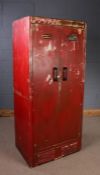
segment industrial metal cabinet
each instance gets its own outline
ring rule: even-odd
[[[65,20],[44,18],[38,17],[26,17],[21,19],[17,20],[13,23],[13,41],[14,73],[14,101],[15,121],[16,145],[30,166],[36,166],[43,163],[62,157],[80,150],[81,146],[82,126],[82,118],[84,86],[85,59],[86,51],[86,25],[84,22],[76,21]]]

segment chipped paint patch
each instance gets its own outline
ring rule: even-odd
[[[72,71],[72,67],[69,67],[69,71],[71,72]]]
[[[66,43],[61,43],[61,47],[63,47],[65,44]]]
[[[79,144],[76,142],[72,143],[69,145],[72,146]]]
[[[72,42],[72,46],[70,50],[71,51],[75,51],[76,49],[76,44],[73,40]]]
[[[44,51],[46,52],[53,51],[57,49],[57,47],[52,44],[52,41],[50,41],[47,46],[44,47]]]
[[[54,82],[53,81],[51,78],[49,81],[49,85],[50,85]]]
[[[48,82],[48,83],[50,86],[53,82],[53,80],[50,74],[48,74],[45,81]]]
[[[79,35],[81,35],[82,31],[82,29],[80,28],[78,29],[77,30]]]
[[[17,94],[17,95],[22,96],[22,93],[16,90],[13,91]]]
[[[39,40],[39,44],[42,44],[43,42],[43,40]]]
[[[49,73],[46,78],[46,82],[47,82],[51,79],[51,75]]]
[[[57,47],[55,46],[53,46],[53,51],[57,49]]]
[[[37,31],[38,33],[39,29],[39,25],[37,24],[35,24],[35,31]]]
[[[40,53],[36,52],[38,53],[34,53],[34,57],[39,57],[40,55]]]
[[[51,51],[52,49],[52,45],[50,41],[48,45],[49,46],[44,47],[45,52]]]
[[[80,76],[80,71],[78,69],[76,72],[77,77],[79,74]]]

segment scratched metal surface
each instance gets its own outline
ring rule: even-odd
[[[31,167],[58,158],[79,150],[81,147],[82,121],[84,82],[85,57],[86,53],[85,49],[86,37],[86,26],[84,22],[70,21],[51,19],[36,18],[31,17],[27,17],[17,21],[14,24],[14,83],[15,105],[15,115],[16,137],[16,144]],[[63,68],[67,68],[67,77],[66,81],[63,81],[62,72]],[[58,73],[57,77],[57,81],[54,81],[53,72],[53,68],[57,68]]]

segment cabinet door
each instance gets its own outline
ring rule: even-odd
[[[36,146],[38,151],[44,150],[49,147],[56,143],[57,137],[57,132],[56,125],[58,117],[58,113],[59,93],[58,85],[59,73],[59,52],[58,54],[60,44],[59,33],[59,29],[57,29],[57,27],[52,26],[48,26],[35,24],[34,26],[33,24],[33,64],[32,62],[33,68],[33,76],[32,80],[33,86],[33,108],[34,118],[33,122],[34,126],[34,133],[35,133],[33,137],[36,139]]]
[[[58,130],[59,134],[59,142],[76,138],[81,136],[82,113],[83,101],[83,96],[84,80],[84,76],[85,56],[85,32],[80,29],[64,27],[62,27],[61,32],[61,41],[60,54],[61,62],[60,67],[62,74],[62,86],[60,98],[59,119],[59,126]]]

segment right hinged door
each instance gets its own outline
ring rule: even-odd
[[[85,69],[84,71],[85,65],[85,31],[79,28],[67,27],[62,27],[61,30],[60,36],[60,41],[61,43],[59,52],[60,56],[60,60],[61,80],[61,89],[59,98],[60,98],[59,112],[58,123],[58,130],[59,142],[67,140],[75,139],[76,138],[81,137],[82,121],[82,113],[83,103],[84,83],[84,75]]]

